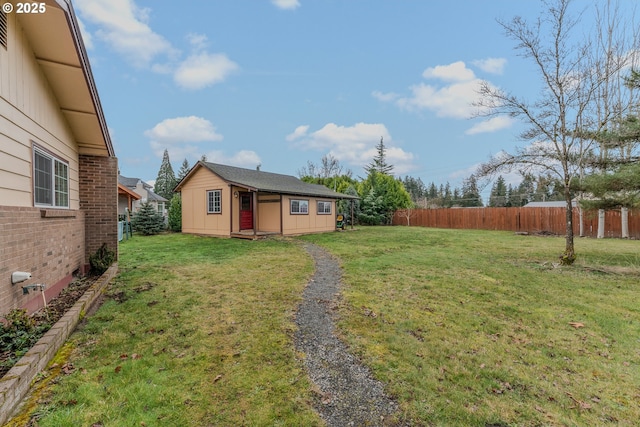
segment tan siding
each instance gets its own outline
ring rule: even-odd
[[[219,236],[229,236],[230,212],[231,210],[229,205],[230,191],[228,184],[211,172],[203,168],[198,168],[182,189],[182,231],[186,233],[214,235]],[[222,190],[221,199],[222,214],[207,214],[207,190]]]
[[[283,197],[283,234],[288,235],[325,232],[335,230],[335,201],[332,199],[332,214],[317,214],[317,200],[330,201],[326,199],[296,197]],[[290,199],[298,200],[300,199],[309,200],[309,211],[308,215],[290,214]]]
[[[69,163],[70,208],[79,209],[78,150],[71,132],[44,75],[37,62],[23,32],[15,18],[15,14],[9,14],[8,19],[8,50],[0,49],[0,127],[0,171],[5,179],[0,181],[0,189],[3,196],[1,205],[26,207],[33,206],[31,175],[32,154],[31,149],[33,141]],[[15,175],[11,180],[7,175]]]
[[[265,194],[263,195],[259,195],[258,200],[258,222],[257,226],[259,231],[270,232],[280,232],[280,195]]]

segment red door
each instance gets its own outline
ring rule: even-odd
[[[253,228],[253,218],[252,193],[241,193],[240,198],[240,230],[251,229]]]

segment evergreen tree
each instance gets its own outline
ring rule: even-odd
[[[147,202],[142,204],[140,210],[133,215],[132,222],[132,226],[135,232],[137,232],[143,235],[152,235],[160,233],[164,228],[164,221],[162,215],[159,214],[152,204]]]
[[[376,171],[380,173],[390,175],[393,170],[394,166],[387,163],[386,156],[386,148],[384,144],[382,136],[379,143],[376,147],[377,153],[374,157],[372,162],[364,168],[368,175],[372,171]]]
[[[186,176],[190,169],[189,163],[188,162],[186,158],[185,158],[178,173],[178,175],[177,180],[180,181]]]
[[[489,199],[489,207],[503,207],[507,205],[507,189],[504,178],[500,175],[497,179],[492,188]]]
[[[461,206],[466,207],[479,207],[483,206],[483,205],[479,190],[477,186],[477,182],[476,178],[473,173],[471,176],[464,180],[462,188],[462,195]]]
[[[584,183],[584,189],[595,197],[593,200],[582,200],[581,205],[587,209],[616,209],[621,207],[632,208],[636,208],[640,207],[640,163],[636,162],[619,166],[614,172],[594,174],[585,178]]]
[[[441,195],[442,201],[441,206],[444,207],[452,207],[453,203],[451,189],[449,182],[447,182],[442,191],[442,197]]]
[[[168,149],[165,149],[162,162],[156,180],[154,188],[154,192],[168,200],[171,200],[173,196],[173,191],[177,183],[177,181],[169,159]]]
[[[177,232],[181,232],[182,226],[182,212],[181,195],[178,193],[173,196],[170,202],[168,213],[168,226],[171,231]]]
[[[363,219],[363,223],[371,224],[371,221],[377,221],[377,224],[390,224],[395,211],[399,209],[411,207],[413,204],[410,196],[404,187],[402,181],[391,176],[373,170],[369,174],[366,180],[361,183],[359,193],[363,199],[361,205],[362,212],[365,216]]]
[[[424,184],[420,178],[414,178],[410,176],[406,176],[403,182],[404,187],[410,195],[413,202],[415,203],[424,198],[427,194],[426,188]]]

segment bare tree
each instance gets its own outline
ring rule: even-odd
[[[562,181],[566,205],[566,226],[565,249],[560,258],[563,264],[572,264],[575,260],[574,237],[572,219],[572,181],[580,177],[593,151],[593,139],[584,131],[596,132],[611,121],[612,115],[603,114],[598,117],[597,111],[598,97],[604,85],[613,80],[620,70],[618,62],[605,62],[610,50],[600,44],[596,49],[590,39],[579,39],[580,34],[576,34],[576,24],[581,17],[571,17],[568,10],[571,0],[542,1],[545,7],[539,18],[531,24],[518,16],[507,22],[498,21],[508,37],[514,40],[521,56],[532,61],[542,82],[542,89],[537,99],[528,101],[485,82],[481,83],[478,116],[508,115],[522,120],[527,126],[520,139],[531,143],[527,146],[516,149],[515,153],[500,153],[479,167],[477,175],[483,177],[492,176],[500,172],[516,169],[522,173],[548,173],[556,176]]]
[[[324,178],[329,178],[343,175],[351,176],[352,174],[351,170],[347,169],[345,170],[343,166],[337,158],[330,154],[322,156],[320,166],[311,161],[307,161],[307,165],[298,170],[298,175],[301,179],[303,177]]]

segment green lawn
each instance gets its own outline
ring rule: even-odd
[[[341,307],[341,332],[353,348],[388,386],[388,391],[399,399],[407,418],[415,425],[559,425],[566,426],[638,425],[640,410],[640,241],[576,239],[577,263],[571,267],[554,266],[564,247],[564,238],[519,236],[506,232],[470,231],[396,227],[392,228],[367,228],[347,234],[310,236],[303,238],[325,246],[342,260],[347,285]]]
[[[556,425],[561,426],[637,425],[640,414],[640,241],[576,239],[577,263],[569,268],[554,265],[564,248],[564,238],[516,236],[512,233],[397,227],[365,227],[357,231],[308,236],[296,239],[315,242],[337,255],[344,269],[345,287],[339,309],[341,334],[399,402],[405,419],[413,425],[526,426]],[[295,240],[240,241],[171,234],[144,238],[138,236],[120,246],[120,273],[105,304],[72,338],[66,348],[73,370],[45,388],[35,412],[37,425],[168,426],[296,426],[323,425],[310,406],[313,391],[292,344],[293,314],[312,270],[312,262]]]

